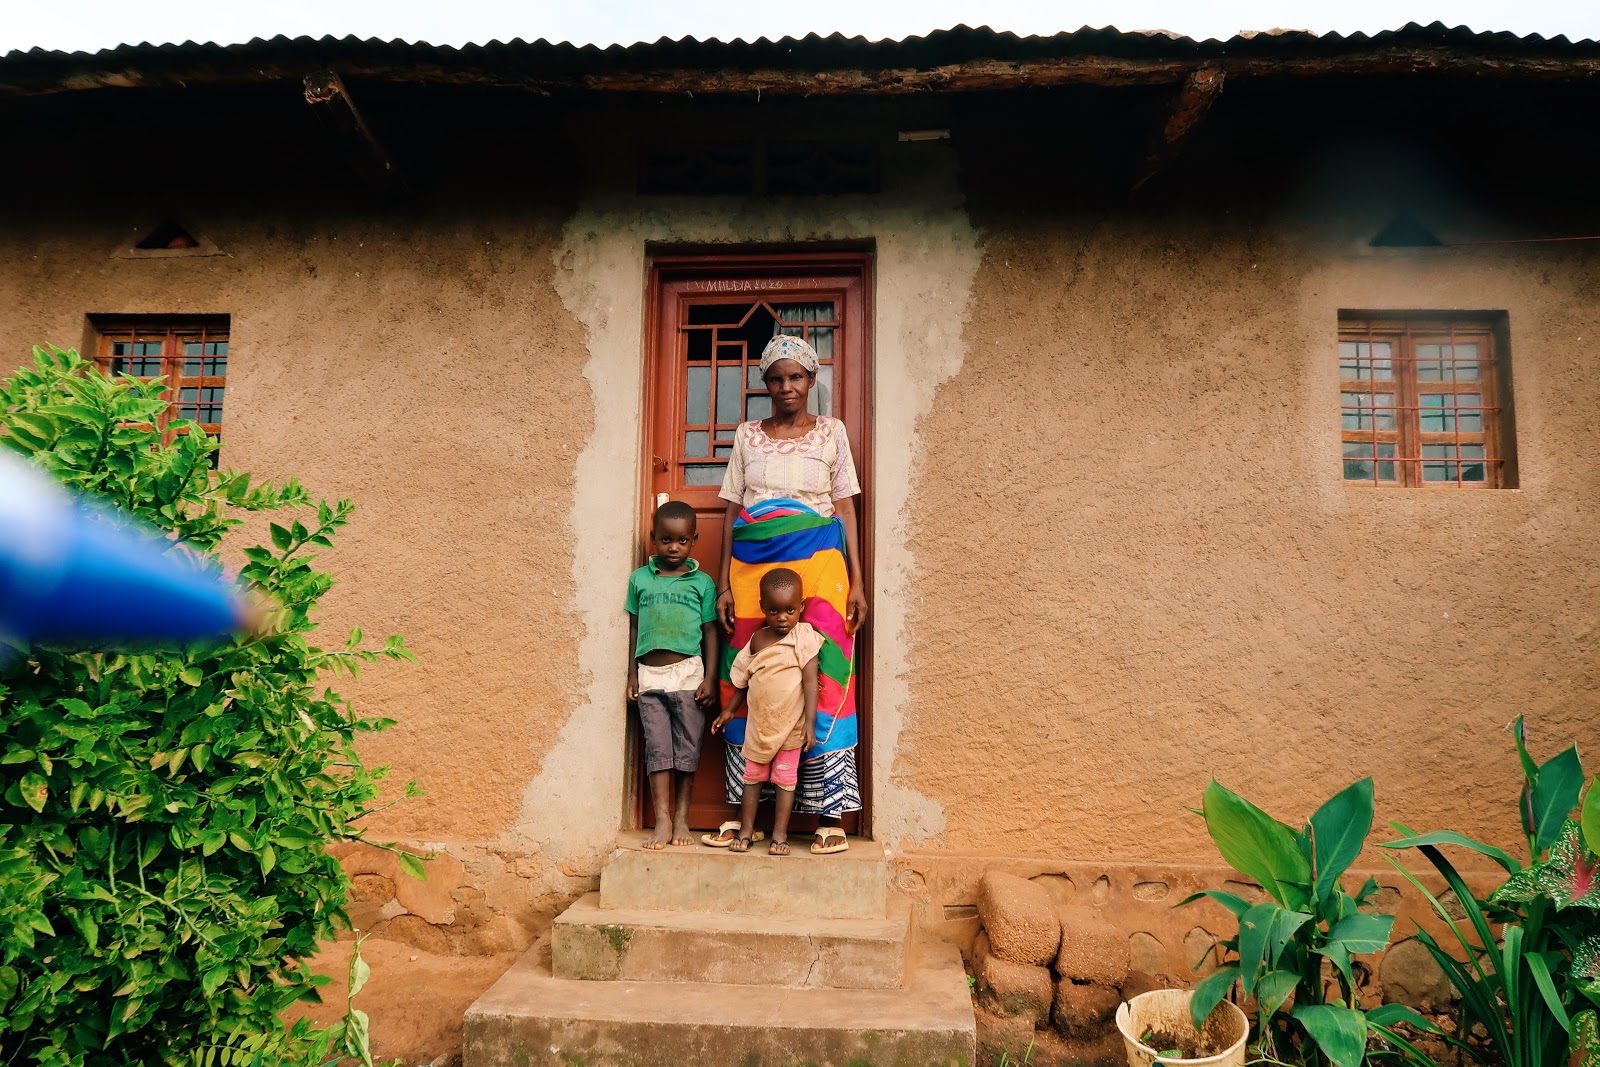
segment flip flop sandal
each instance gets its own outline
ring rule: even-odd
[[[835,827],[824,827],[816,830],[816,840],[812,845],[810,851],[816,855],[826,855],[842,852],[848,850],[848,842],[842,829]],[[837,842],[833,843],[836,837]]]
[[[768,855],[775,857],[787,857],[792,853],[788,842],[773,841],[769,845]]]
[[[732,837],[721,839],[722,835],[730,831],[738,832],[741,824],[737,821],[728,821],[721,824],[715,833],[702,835],[701,841],[704,845],[715,848],[728,848],[736,838]],[[758,830],[753,832],[751,840],[757,843],[765,838],[764,832]]]
[[[733,854],[749,854],[752,844],[752,838],[746,837],[736,837],[729,845],[730,852]]]

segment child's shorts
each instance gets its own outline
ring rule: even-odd
[[[792,792],[796,787],[801,759],[801,748],[790,749],[781,750],[775,755],[771,763],[758,763],[747,760],[745,764],[744,782],[748,785],[753,785],[769,782],[777,788]]]
[[[692,773],[697,769],[701,742],[705,729],[705,713],[695,699],[695,692],[704,676],[701,657],[690,657],[666,667],[657,668],[641,663],[637,669],[640,692],[638,701],[647,774],[670,770]]]

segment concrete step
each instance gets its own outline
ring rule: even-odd
[[[791,856],[779,858],[767,856],[765,842],[742,855],[702,845],[653,851],[640,848],[645,831],[623,833],[603,868],[600,889],[601,909],[695,912],[802,918],[886,919],[890,863],[882,844],[851,837],[848,852],[816,857],[808,852],[809,835],[797,835]]]
[[[918,947],[908,987],[898,990],[835,990],[666,982],[597,982],[554,978],[532,950],[467,1010],[464,1023],[464,1067],[756,1067],[869,1064],[873,1067],[966,1067],[975,1062],[975,1024],[970,994],[958,950],[941,943]]]
[[[909,938],[909,910],[901,907],[897,917],[886,919],[818,919],[599,908],[598,893],[588,894],[555,920],[552,947],[552,971],[557,978],[610,981],[694,982],[803,988],[896,989],[904,985]]]

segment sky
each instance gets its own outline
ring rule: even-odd
[[[605,45],[683,36],[734,38],[798,36],[811,32],[898,38],[958,24],[985,25],[1022,34],[1046,34],[1088,25],[1135,29],[1167,29],[1197,37],[1227,37],[1242,29],[1292,28],[1319,31],[1372,32],[1414,21],[1467,25],[1473,29],[1600,39],[1600,0],[1105,0],[805,0],[784,4],[760,0],[285,0],[0,0],[0,52],[32,48],[92,51],[121,43],[207,41],[225,44],[278,35],[383,37],[452,45],[520,37]]]

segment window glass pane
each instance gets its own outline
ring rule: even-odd
[[[755,394],[748,396],[746,403],[746,418],[751,420],[764,419],[772,415],[771,398],[765,394]]]
[[[817,327],[812,330],[811,342],[820,359],[826,360],[834,357],[834,327]]]
[[[1370,482],[1374,480],[1374,444],[1368,443],[1344,443],[1343,448],[1345,480]],[[1394,482],[1396,477],[1395,462],[1377,462],[1377,480],[1381,482]],[[1378,458],[1394,457],[1395,445],[1391,443],[1380,443],[1376,445]]]
[[[1348,379],[1375,379],[1384,380],[1393,378],[1392,345],[1387,342],[1357,342],[1348,341],[1339,343],[1341,377]]]
[[[709,367],[698,367],[692,366],[687,369],[685,412],[685,422],[690,425],[702,425],[709,421],[711,372]]]
[[[808,410],[813,414],[825,415],[829,416],[833,415],[833,366],[821,366],[818,370],[816,380],[808,397]]]
[[[748,369],[747,387],[752,390],[765,390],[765,384],[760,369],[759,364],[751,364]]]
[[[797,303],[776,303],[772,305],[780,321],[785,324],[798,324],[834,321],[834,305],[832,301]],[[799,331],[786,329],[782,331],[800,337]]]
[[[1419,393],[1419,427],[1424,432],[1481,432],[1483,426],[1482,413],[1477,408],[1481,401],[1481,395],[1476,393]]]
[[[753,305],[749,303],[727,303],[723,304],[695,304],[688,307],[687,320],[689,324],[712,325],[736,325],[742,321]]]
[[[162,352],[163,342],[159,340],[145,340],[133,342],[133,355],[155,355],[159,356]]]
[[[185,401],[195,401],[199,399],[199,390],[196,388],[184,388],[180,390],[180,400]]]
[[[114,356],[123,356],[128,354],[130,342],[124,341],[113,341],[111,347],[111,351]]]
[[[706,456],[710,441],[710,434],[706,431],[690,431],[685,434],[684,449],[684,457],[697,457]]]
[[[1460,467],[1460,477],[1462,482],[1482,482],[1486,480],[1486,473],[1487,465],[1482,462],[1465,462],[1471,460],[1482,460],[1485,455],[1484,445],[1462,445],[1460,449],[1460,456],[1463,461]]]
[[[716,345],[716,359],[721,362],[741,362],[745,354],[745,345],[738,343],[721,342]]]
[[[714,455],[716,458],[725,459],[730,457],[732,452],[732,445],[717,445],[714,449]]]
[[[1395,430],[1394,393],[1341,392],[1341,419],[1342,428],[1352,430],[1370,429]]]
[[[724,479],[725,465],[720,463],[706,463],[704,464],[688,464],[685,468],[685,485],[692,486],[720,486]]]
[[[711,359],[713,336],[713,330],[688,330],[687,335],[687,358],[691,361],[707,361]]]
[[[1426,382],[1462,381],[1478,381],[1480,372],[1479,347],[1476,343],[1447,344],[1429,343],[1416,345],[1418,380]]]
[[[740,366],[719,365],[717,369],[717,423],[722,424],[733,424],[741,421],[741,405],[745,394],[743,385],[744,373]]]

